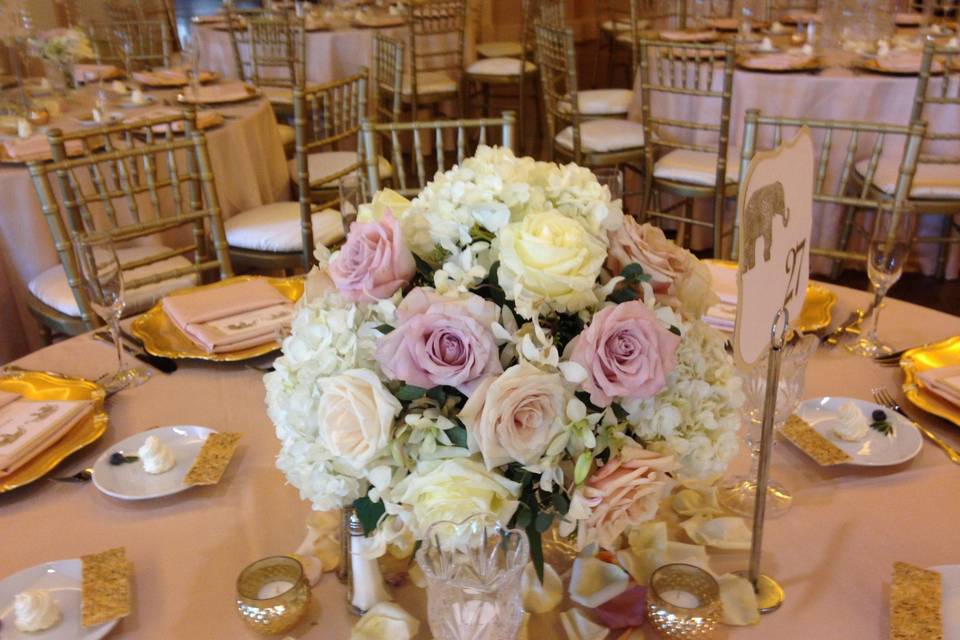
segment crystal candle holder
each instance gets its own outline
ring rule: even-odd
[[[238,577],[236,586],[237,594],[236,602],[239,614],[250,629],[265,635],[283,633],[296,625],[306,612],[312,595],[301,562],[289,556],[273,556],[256,561],[245,568]]]
[[[647,610],[649,623],[666,638],[681,640],[703,639],[712,637],[718,622],[720,605],[718,584],[710,574],[698,567],[688,564],[676,563],[661,566],[651,575],[647,596]]]

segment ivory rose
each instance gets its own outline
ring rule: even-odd
[[[317,379],[317,386],[323,396],[318,409],[318,438],[321,444],[344,463],[356,470],[362,470],[385,450],[388,445],[395,417],[399,414],[402,408],[401,404],[384,386],[374,372],[366,369],[350,369],[338,375]]]
[[[597,302],[594,287],[606,256],[606,246],[578,221],[552,209],[526,215],[521,221],[509,224],[501,230],[499,237],[500,265],[498,276],[507,298],[516,301],[518,313],[529,320],[534,311],[542,306],[564,312],[578,311]]]
[[[667,239],[661,229],[648,224],[639,224],[632,216],[624,216],[623,225],[609,234],[610,245],[606,266],[614,276],[619,275],[626,266],[632,263],[640,264],[651,277],[651,284],[658,301],[673,308],[687,318],[698,319],[704,315],[709,307],[717,303],[718,299],[713,291],[710,270],[691,253]]]
[[[411,291],[398,306],[398,325],[380,341],[376,358],[386,377],[426,388],[442,385],[452,386],[468,394],[474,390],[484,376],[502,373],[497,346],[491,327],[498,320],[499,310],[495,304],[471,293],[442,295],[430,288],[418,288]]]
[[[331,257],[328,268],[329,274],[338,291],[347,299],[353,301],[374,301],[386,298],[408,283],[413,276],[416,268],[413,255],[407,247],[398,223],[391,213],[386,213],[379,222],[353,222],[342,249]]]
[[[574,499],[589,509],[589,515],[581,521],[578,540],[581,545],[594,540],[603,548],[615,551],[618,537],[630,526],[638,525],[649,520],[656,514],[660,499],[668,488],[666,473],[675,470],[677,466],[672,457],[649,451],[634,443],[630,443],[606,464],[591,475],[582,487],[575,492]]]
[[[566,421],[566,408],[569,397],[561,374],[544,372],[527,362],[523,361],[506,370],[502,375],[485,379],[465,404],[458,416],[467,428],[468,444],[471,451],[479,451],[488,469],[515,461],[529,465],[539,461],[551,440],[562,430]]]
[[[676,353],[681,338],[664,327],[650,308],[640,301],[631,301],[621,304],[608,306],[596,313],[588,326],[567,345],[566,354],[569,360],[586,368],[588,375],[581,385],[590,395],[591,402],[598,406],[608,405],[616,396],[642,400],[651,397],[666,386],[666,378],[676,365]]]

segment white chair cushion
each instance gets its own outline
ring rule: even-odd
[[[419,96],[424,96],[438,94],[456,93],[458,89],[458,82],[443,71],[425,71],[417,73],[418,93]],[[402,92],[404,96],[412,96],[412,90],[411,75],[404,75],[402,82]]]
[[[520,42],[502,41],[496,41],[492,42],[480,43],[476,45],[476,50],[479,55],[486,58],[511,57],[516,58],[522,56],[522,46]]]
[[[943,199],[960,199],[960,167],[955,164],[941,164],[919,163],[914,177],[910,198]],[[891,195],[895,194],[899,168],[899,160],[880,160],[872,184],[885,193]],[[861,176],[865,175],[870,160],[866,159],[856,163],[856,169]]]
[[[622,32],[630,30],[630,25],[628,21],[617,21],[616,23],[612,20],[607,20],[602,22],[601,29],[607,32]],[[638,20],[637,23],[638,28],[642,30],[647,28],[649,25],[649,20]]]
[[[675,149],[658,159],[654,166],[654,177],[681,182],[706,186],[714,185],[716,177],[716,154],[712,153],[682,149]],[[727,154],[728,158],[725,177],[727,183],[738,183],[740,157],[739,150],[730,149]]]
[[[68,316],[80,317],[79,307],[68,283],[62,265],[58,265],[39,274],[28,283],[28,290],[45,304]],[[195,286],[196,276],[191,274],[177,278],[126,290],[125,295],[126,305],[123,314],[130,315],[140,313],[151,307],[166,294],[178,289]],[[124,278],[128,281],[150,275],[192,265],[191,261],[181,256],[175,256],[159,262],[129,270],[124,270]],[[161,246],[117,248],[118,259],[123,263],[148,257],[169,249]]]
[[[623,119],[600,119],[580,123],[581,149],[586,152],[611,152],[642,147],[644,143],[643,127],[640,123]],[[555,140],[558,145],[573,150],[573,126],[566,128],[555,136]]]
[[[497,57],[499,58],[486,58],[478,60],[467,67],[466,72],[472,75],[501,76],[519,76],[522,62],[519,58]],[[536,68],[534,64],[530,62],[525,62],[523,68],[529,73],[533,72]]]
[[[300,206],[298,202],[277,202],[252,209],[227,219],[224,224],[228,245],[237,248],[280,253],[302,251],[302,240],[300,222]],[[329,209],[312,213],[312,220],[315,244],[329,246],[345,237],[340,212]]]
[[[277,126],[279,137],[283,146],[292,145],[295,141],[295,132],[294,128],[288,125],[278,123]]]
[[[332,151],[315,153],[308,156],[308,168],[312,187],[332,188],[336,187],[336,181],[327,181],[327,177],[336,174],[358,161],[357,153],[352,151]],[[393,175],[392,166],[386,159],[381,156],[378,159],[380,178],[388,178]],[[292,159],[288,163],[291,179],[296,183],[297,177],[296,159]]]
[[[584,115],[594,116],[626,114],[633,99],[633,91],[626,89],[597,89],[578,92],[579,112]],[[560,104],[561,109],[569,110],[569,101]]]

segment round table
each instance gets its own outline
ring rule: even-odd
[[[107,400],[111,424],[103,439],[64,462],[55,473],[64,476],[87,466],[122,438],[157,425],[202,425],[243,434],[238,451],[220,484],[150,501],[126,502],[107,497],[91,486],[41,480],[0,497],[0,539],[4,540],[0,575],[8,575],[38,563],[74,557],[122,545],[134,568],[134,613],[117,625],[116,638],[256,638],[238,618],[233,604],[235,576],[250,562],[265,556],[292,552],[303,538],[308,507],[273,465],[280,446],[265,412],[261,374],[240,364],[183,363],[173,375],[156,374],[144,386],[124,391]],[[960,517],[960,471],[939,449],[925,442],[922,452],[910,462],[892,468],[819,467],[785,443],[777,445],[771,473],[795,493],[794,507],[785,517],[767,522],[763,568],[787,590],[784,606],[752,628],[723,628],[722,637],[795,639],[824,638],[878,638],[887,636],[889,587],[894,560],[923,567],[960,562],[960,552],[950,532]],[[899,370],[881,367],[839,348],[822,348],[809,365],[805,398],[829,394],[868,398],[871,387],[886,385],[902,403]],[[19,366],[95,378],[113,367],[113,348],[81,335],[19,359]],[[882,318],[881,335],[899,347],[960,334],[960,318],[890,299]],[[345,609],[345,588],[329,573],[313,591],[314,603],[308,616],[290,635],[296,638],[334,640],[346,639],[355,620]],[[423,593],[409,586],[394,591],[399,601],[422,622],[420,638],[429,638]],[[904,404],[913,416],[960,448],[960,428]],[[869,300],[866,293],[829,285],[839,296],[835,322]],[[555,613],[532,618],[530,630],[543,638],[565,638]],[[747,552],[711,552],[712,566],[721,572],[747,567]],[[748,464],[744,451],[730,472],[738,473]]]
[[[41,272],[60,263],[26,165],[19,164],[0,164],[0,362],[6,362],[42,345],[37,324],[26,308],[27,283]],[[248,102],[222,105],[216,107],[226,118],[224,125],[206,131],[206,138],[222,212],[225,218],[266,203],[290,199],[290,178],[272,107],[265,98]],[[72,96],[62,116],[54,119],[51,125],[76,126],[75,118],[82,110],[89,114],[93,89],[89,87]],[[161,102],[175,99],[176,91],[148,91]],[[127,117],[157,108],[153,105],[136,109],[114,109]]]

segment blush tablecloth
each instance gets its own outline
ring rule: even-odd
[[[41,346],[38,326],[26,307],[27,283],[39,273],[60,263],[26,165],[5,164],[0,166],[0,363],[9,361]],[[220,106],[216,109],[226,116],[225,125],[206,131],[206,138],[221,207],[225,218],[260,205],[290,198],[290,179],[272,108],[265,99]],[[65,110],[64,118],[81,110],[81,104],[89,110],[91,96],[89,88],[75,97],[71,107]],[[158,91],[149,93],[162,100],[175,97],[174,91]],[[142,110],[117,110],[128,116]]]
[[[744,116],[748,109],[760,109],[761,114],[816,119],[834,119],[906,125],[909,121],[917,80],[915,76],[898,76],[861,72],[839,64],[848,60],[845,56],[830,56],[830,66],[819,73],[767,73],[736,70],[734,74],[729,143],[734,149],[727,157],[739,161],[739,150],[742,140]],[[653,106],[674,118],[719,123],[719,102],[680,96],[664,99],[660,94]],[[823,208],[815,207],[812,240],[814,246],[834,246],[834,239],[839,237],[842,213],[838,207]],[[929,108],[924,114],[930,128],[936,131],[956,131],[958,115],[955,110]],[[929,275],[935,271],[938,246],[924,243],[915,252],[914,267]],[[828,181],[837,179],[847,138],[838,136],[834,139]],[[943,216],[923,216],[917,235],[940,235]],[[960,276],[960,245],[953,245],[948,257],[946,277],[952,279]],[[638,72],[634,85],[634,97],[629,116],[636,121],[641,121],[640,77]],[[712,243],[708,231],[697,228],[693,236],[695,248],[709,247]],[[827,273],[833,262],[815,256],[811,262],[815,273]],[[862,159],[869,156],[873,138],[864,135],[859,146]],[[706,220],[713,203],[698,202],[695,211]],[[735,202],[727,206],[725,221],[728,228],[732,223]],[[938,153],[960,154],[960,144],[947,149],[934,149]],[[714,87],[721,87],[720,69],[714,71]],[[890,153],[899,161],[899,148],[888,144]],[[932,79],[931,91],[938,91],[940,80]],[[710,140],[700,140],[716,144],[716,134]],[[862,251],[862,244],[855,249]]]
[[[262,375],[239,364],[223,365],[185,361],[174,375],[157,374],[146,384],[109,398],[110,428],[100,441],[69,459],[54,473],[62,476],[91,465],[97,457],[126,436],[157,425],[201,425],[244,434],[237,454],[221,483],[152,501],[125,502],[102,495],[93,486],[42,481],[0,496],[0,577],[43,562],[74,557],[123,544],[135,569],[133,613],[109,637],[137,639],[253,639],[236,614],[233,601],[235,577],[246,564],[264,556],[292,552],[303,537],[308,507],[273,465],[279,446],[264,409]],[[887,636],[889,587],[893,562],[898,559],[920,566],[960,563],[960,551],[951,532],[960,518],[960,470],[939,449],[926,442],[918,458],[897,467],[872,469],[845,467],[823,470],[782,442],[776,447],[771,473],[795,492],[794,508],[783,518],[767,522],[763,570],[776,577],[787,591],[784,606],[752,628],[724,628],[721,637],[790,640],[817,638],[874,639]],[[879,366],[838,348],[818,352],[809,366],[805,398],[829,394],[868,398],[872,386],[887,385],[901,401],[899,370]],[[881,334],[895,345],[906,346],[960,334],[960,318],[890,299],[881,324]],[[16,364],[94,378],[112,369],[112,348],[82,335],[33,353]],[[289,635],[300,640],[345,640],[355,619],[346,612],[344,588],[330,574],[313,590],[314,604],[306,620]],[[429,639],[423,593],[408,586],[395,592],[400,602],[422,621],[420,638]],[[912,415],[960,448],[960,428],[911,408]],[[868,301],[868,294],[830,285],[840,298],[834,320]],[[553,614],[533,618],[530,631],[540,638],[565,638],[558,620]],[[723,571],[747,567],[747,552],[712,553],[714,568]],[[745,453],[730,471],[740,472],[747,464]]]

